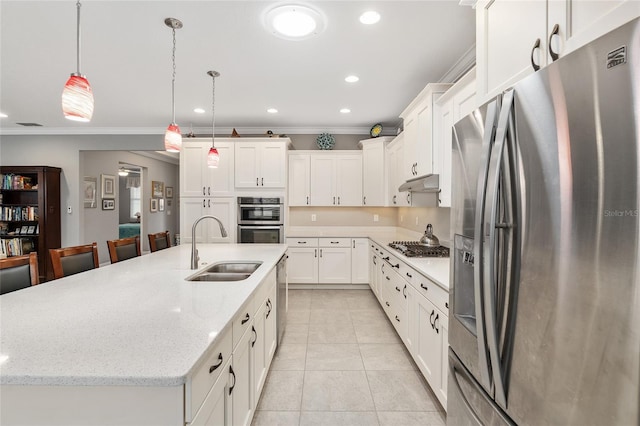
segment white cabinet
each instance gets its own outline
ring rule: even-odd
[[[285,188],[286,184],[286,173],[287,145],[288,139],[280,141],[238,141],[235,145],[235,186],[238,188],[257,188],[262,189],[281,188]]]
[[[230,195],[233,191],[234,149],[232,142],[222,141],[216,141],[216,147],[220,156],[220,162],[217,168],[207,168],[207,155],[211,146],[211,139],[195,138],[185,140],[180,155],[180,197],[201,197]]]
[[[362,155],[360,151],[348,152],[331,154],[319,153],[311,155],[310,192],[310,205],[319,206],[362,206]]]
[[[318,282],[322,284],[342,284],[351,282],[351,239],[347,238],[319,238]]]
[[[451,207],[452,154],[453,133],[453,125],[470,113],[477,107],[476,96],[475,68],[466,74],[442,96],[436,102],[434,112],[434,173],[438,174],[440,186],[439,207]]]
[[[387,170],[385,158],[386,156],[386,147],[393,137],[380,137],[370,139],[362,140],[359,144],[362,148],[362,165],[363,175],[362,179],[363,187],[363,195],[362,204],[365,206],[387,206]]]
[[[310,154],[302,154],[290,152],[289,157],[288,168],[289,172],[288,177],[288,190],[289,196],[288,200],[289,206],[306,206],[310,205],[310,185],[311,181],[310,168]]]
[[[314,284],[318,283],[318,238],[287,238],[288,249],[287,252],[289,258],[287,262],[287,275],[289,283],[304,284]]]
[[[404,155],[404,144],[406,129],[405,131],[397,136],[387,147],[388,193],[388,205],[393,207],[398,206],[411,206],[410,192],[399,192],[398,189],[401,184],[405,182],[405,176],[402,172],[405,160]]]
[[[478,102],[482,104],[534,71],[532,61],[542,67],[552,62],[551,52],[563,56],[640,15],[640,9],[636,0],[596,0],[592,1],[574,0],[532,0],[515,2],[510,0],[481,0],[476,6],[476,27],[478,90]],[[558,31],[553,33],[557,23]]]
[[[204,215],[213,215],[219,218],[223,224],[227,232],[227,237],[222,237],[218,223],[209,219],[205,219],[198,224],[196,231],[196,243],[231,243],[235,241],[236,221],[236,203],[234,197],[198,198],[186,197],[181,199],[180,208],[180,219],[181,243],[191,243],[192,231],[192,225],[199,218]]]
[[[365,284],[369,282],[369,264],[368,260],[369,256],[369,242],[368,238],[353,238],[351,244],[352,244],[351,255],[351,283],[356,284]]]
[[[433,152],[432,131],[433,109],[434,101],[450,87],[450,84],[428,84],[421,92],[405,109],[399,116],[403,119],[404,127],[404,143],[403,166],[400,170],[404,180],[433,173]]]
[[[253,369],[251,353],[251,345],[253,341],[254,333],[250,330],[246,330],[234,350],[232,358],[232,381],[229,391],[232,407],[231,412],[232,420],[231,424],[235,426],[249,426],[253,415],[254,405],[252,400],[253,390]]]
[[[186,424],[193,426],[215,426],[230,425],[231,412],[230,405],[231,399],[227,398],[227,394],[229,387],[230,370],[230,358],[224,365],[220,367],[223,372],[222,376],[217,380],[209,392],[202,406],[191,422]]]

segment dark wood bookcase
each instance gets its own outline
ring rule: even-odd
[[[9,256],[23,254],[36,251],[38,255],[39,274],[41,282],[53,279],[53,272],[48,250],[52,248],[59,248],[61,244],[61,224],[60,179],[61,169],[56,167],[42,166],[0,166],[2,177],[0,181],[0,241],[3,245],[4,253]]]

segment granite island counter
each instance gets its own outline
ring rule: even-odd
[[[51,424],[180,424],[192,421],[205,395],[192,395],[191,381],[220,345],[236,346],[242,337],[236,335],[253,322],[236,326],[235,319],[242,312],[253,309],[272,310],[261,306],[262,300],[251,301],[267,294],[266,281],[275,282],[275,266],[286,251],[286,245],[266,244],[200,244],[200,270],[214,263],[224,261],[261,261],[260,267],[246,280],[231,282],[192,282],[184,280],[197,272],[190,269],[190,246],[182,245],[0,296],[0,423]],[[192,399],[200,400],[197,407]]]

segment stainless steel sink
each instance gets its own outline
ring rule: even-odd
[[[201,272],[185,279],[189,281],[222,282],[239,281],[245,280],[251,276],[253,272],[258,269],[262,262],[220,262],[212,265]]]

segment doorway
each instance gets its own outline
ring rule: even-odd
[[[144,210],[142,205],[143,195],[143,183],[142,174],[143,168],[137,165],[121,162],[119,162],[118,175],[119,181],[118,202],[119,209],[118,232],[118,238],[127,238],[141,235],[141,228],[144,217]]]

